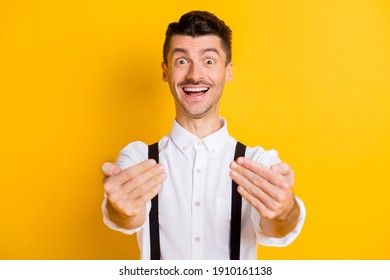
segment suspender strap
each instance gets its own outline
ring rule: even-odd
[[[230,242],[230,260],[238,260],[240,257],[240,248],[241,226],[242,199],[240,195],[237,190],[237,184],[232,180],[232,190],[231,213]],[[151,200],[151,210],[149,216],[150,239],[151,257],[152,260],[161,260],[160,249],[159,227],[158,206],[158,194]],[[158,143],[154,143],[148,147],[149,155],[149,159],[154,159],[158,164],[159,160],[159,156]],[[236,160],[240,157],[244,157],[245,155],[246,146],[239,142],[237,143],[235,151],[234,160]]]
[[[230,244],[230,260],[239,260],[240,258],[241,220],[242,204],[242,199],[240,194],[238,193],[237,188],[238,187],[237,183],[232,180],[232,190],[231,211]],[[237,143],[235,151],[234,160],[236,160],[240,157],[244,157],[245,155],[246,146],[239,142]]]
[[[157,195],[152,199],[151,204],[151,210],[149,216],[150,239],[151,259],[154,260],[160,260],[160,248],[159,227],[158,204],[158,195]],[[149,159],[154,159],[158,164],[159,160],[159,156],[158,143],[151,144],[148,148]]]

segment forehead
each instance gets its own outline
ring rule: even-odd
[[[217,49],[220,53],[224,53],[221,40],[218,36],[214,35],[206,35],[195,37],[184,35],[175,35],[171,37],[169,52],[168,52],[171,57],[173,49],[182,49],[186,50],[190,53],[192,52],[196,53],[201,52],[206,49],[213,49],[211,48]]]

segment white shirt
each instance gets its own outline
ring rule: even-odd
[[[159,195],[159,216],[161,259],[229,259],[229,247],[231,204],[231,187],[232,181],[229,175],[230,169],[229,165],[233,161],[235,148],[237,141],[228,134],[226,121],[221,119],[224,123],[223,128],[204,138],[200,139],[183,128],[175,121],[170,135],[163,137],[159,142],[159,161],[165,168],[167,175]],[[289,245],[299,234],[303,225],[306,214],[303,203],[300,199],[296,198],[300,208],[300,216],[296,228],[286,236],[282,238],[274,238],[264,235],[260,226],[260,214],[243,198],[240,259],[257,259],[257,244],[280,247]],[[122,170],[148,159],[148,146],[141,142],[132,142],[121,151],[116,163]],[[141,253],[141,259],[150,259],[149,218],[142,227],[130,230],[121,229],[108,219],[105,199],[102,206],[104,217],[104,221],[108,227],[129,234],[136,232]],[[273,150],[266,151],[260,147],[251,148],[247,147],[245,156],[268,167],[280,162],[277,152]],[[147,207],[148,213],[152,205],[148,201]]]

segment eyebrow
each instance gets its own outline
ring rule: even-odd
[[[186,49],[180,48],[175,48],[174,50],[173,48],[172,55],[172,56],[177,52],[181,53],[188,54],[188,51]]]
[[[216,53],[219,57],[220,55],[219,51],[215,48],[206,48],[201,51],[201,54],[204,55],[205,53],[212,52]],[[181,48],[174,48],[172,52],[172,57],[176,52],[181,53],[188,54],[188,50]]]
[[[213,52],[217,54],[219,57],[220,55],[219,51],[215,48],[207,48],[201,51],[202,55],[208,52]]]

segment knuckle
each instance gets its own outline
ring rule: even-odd
[[[281,205],[281,203],[277,201],[271,201],[273,202],[269,204],[269,209],[273,211],[277,211],[277,209],[279,209]]]
[[[109,198],[111,203],[118,209],[122,211],[126,208],[126,204],[124,200],[119,199],[119,197],[118,196],[114,196]]]
[[[261,181],[259,178],[253,177],[252,179],[251,177],[251,182],[256,186],[260,186],[262,182]]]
[[[270,219],[270,215],[268,211],[262,214],[262,218],[269,220]]]
[[[126,207],[128,208],[125,208],[123,212],[127,217],[131,217],[136,216],[139,212],[139,210],[137,209],[135,209],[131,207]]]
[[[287,170],[288,169],[290,169],[290,167],[286,162],[282,162],[281,165],[283,168]]]
[[[155,176],[152,180],[154,186],[159,184],[163,181],[161,176]]]
[[[145,204],[151,200],[152,200],[152,199],[154,196],[155,195],[151,192],[149,192],[149,193],[143,196],[142,199],[143,204]]]
[[[104,181],[103,187],[104,191],[108,194],[112,192],[113,186],[109,179],[108,179]]]
[[[139,210],[127,201],[125,200],[120,200],[116,205],[118,209],[119,209],[122,214],[128,217],[130,217],[135,216],[138,212]]]
[[[153,189],[156,185],[160,184],[160,182],[158,178],[154,178],[150,180],[148,186],[148,188],[147,188],[149,191]]]
[[[267,211],[263,217],[268,220],[273,220],[276,216],[276,212],[274,211]]]
[[[255,186],[262,186],[264,183],[264,181],[261,177],[257,176],[253,176],[252,180],[251,180]]]
[[[156,196],[159,192],[161,190],[162,184],[157,184],[157,185],[153,187],[150,193],[150,195],[149,200],[150,200]]]
[[[288,181],[287,180],[283,180],[280,185],[281,185],[282,188],[286,190],[290,188],[290,185]]]
[[[129,181],[129,185],[136,187],[138,187],[142,185],[143,181],[141,177],[140,176],[136,176]]]
[[[263,207],[262,203],[257,200],[252,200],[252,204],[255,209],[260,213],[263,211]]]
[[[110,192],[106,192],[107,199],[112,203],[114,204],[114,203],[116,204],[118,200],[116,195],[115,194],[115,193]]]
[[[162,180],[161,176],[157,175],[156,175],[152,177],[147,181],[143,184],[145,189],[145,190],[149,190],[156,186],[157,185],[161,184],[163,180]]]
[[[134,177],[134,168],[130,167],[126,169],[125,168],[124,172],[126,176],[130,178]]]
[[[277,203],[284,201],[286,197],[286,194],[283,192],[281,192],[277,194],[276,197]]]
[[[150,200],[151,200],[151,195],[149,194],[147,194],[143,196],[142,195],[141,199],[144,205],[145,204]]]
[[[266,175],[265,170],[261,169],[258,169],[257,172],[258,175],[264,177]]]

